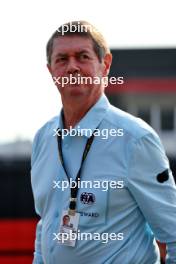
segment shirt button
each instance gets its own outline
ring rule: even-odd
[[[54,247],[53,246],[50,248],[50,252],[53,252]]]

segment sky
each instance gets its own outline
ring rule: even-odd
[[[17,140],[24,140],[28,139],[32,140],[37,130],[48,120],[59,113],[61,106],[60,96],[52,80],[46,67],[45,47],[48,40],[54,31],[63,23],[74,20],[86,20],[92,23],[102,32],[111,48],[151,48],[149,47],[164,48],[169,47],[176,48],[176,17],[175,13],[176,7],[176,0],[122,0],[111,0],[107,1],[99,0],[88,0],[90,1],[76,0],[59,1],[53,0],[32,0],[28,1],[20,0],[11,1],[7,0],[0,4],[0,18],[1,32],[0,51],[1,55],[0,64],[0,119],[1,123],[0,130],[0,143]]]

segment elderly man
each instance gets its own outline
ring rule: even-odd
[[[176,263],[176,190],[173,178],[165,152],[159,138],[152,128],[143,121],[111,105],[104,93],[107,77],[111,66],[112,56],[103,36],[89,23],[82,21],[74,21],[60,26],[50,39],[47,45],[47,67],[60,93],[63,106],[59,115],[47,122],[37,133],[33,142],[31,178],[36,211],[41,218],[37,225],[34,257],[33,264],[68,264],[72,263],[83,264],[91,263],[96,264],[156,264],[160,263],[159,251],[155,239],[167,244],[167,263]],[[69,216],[75,232],[70,232],[69,237],[59,232],[64,214]],[[105,139],[103,135],[104,131],[108,131],[108,135]],[[71,243],[67,243],[67,238]]]

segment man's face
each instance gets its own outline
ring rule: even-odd
[[[63,219],[63,225],[68,225],[69,224],[69,220],[70,220],[68,216],[65,216]]]
[[[65,36],[54,39],[53,46],[53,51],[51,57],[51,65],[48,65],[48,68],[52,76],[56,79],[61,83],[61,78],[66,77],[69,79],[70,75],[78,78],[78,76],[85,77],[90,77],[93,81],[95,76],[100,78],[107,76],[111,63],[111,55],[107,54],[104,59],[100,62],[93,48],[92,40],[86,37],[82,37],[77,35],[73,35],[71,36]],[[61,96],[66,97],[71,99],[73,97],[80,98],[88,96],[93,96],[98,94],[101,94],[104,89],[101,84],[91,84],[89,79],[87,84],[84,82],[80,84],[72,84],[68,83],[63,86],[55,82],[61,94]]]

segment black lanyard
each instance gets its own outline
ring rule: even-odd
[[[88,138],[88,139],[83,153],[80,167],[75,180],[76,184],[76,186],[71,186],[70,190],[71,192],[71,196],[70,200],[69,209],[70,214],[75,214],[76,207],[76,203],[78,190],[78,180],[80,180],[82,167],[83,167],[83,164],[86,158],[91,146],[94,139],[94,132],[90,138]],[[60,160],[66,175],[69,182],[70,184],[70,178],[68,175],[64,162],[62,150],[62,135],[60,130],[58,127],[57,132],[57,140],[58,144],[59,156]]]

